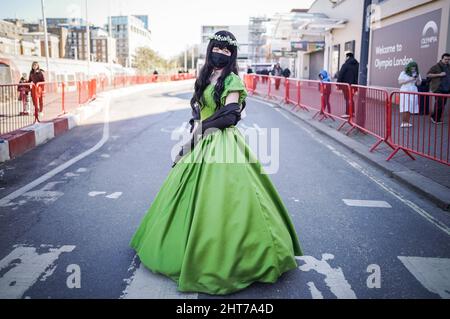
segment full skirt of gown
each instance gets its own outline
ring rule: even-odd
[[[153,272],[166,275],[177,283],[179,291],[222,295],[232,293],[245,288],[254,282],[273,283],[285,272],[297,267],[295,256],[303,255],[299,242],[288,212],[268,175],[262,173],[262,166],[253,154],[238,128],[233,126],[223,130],[219,130],[201,139],[191,152],[184,156],[170,172],[130,242],[130,246],[135,249],[142,263]],[[235,157],[230,162],[230,156]]]

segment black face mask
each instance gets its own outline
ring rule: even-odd
[[[213,66],[217,68],[224,68],[229,62],[231,57],[217,52],[212,52],[211,55],[211,61]]]

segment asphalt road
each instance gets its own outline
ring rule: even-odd
[[[143,267],[128,243],[171,168],[170,152],[177,141],[171,139],[172,132],[189,120],[190,85],[180,83],[176,88],[148,90],[113,100],[107,108],[84,124],[12,161],[0,164],[0,298],[216,298],[203,294],[177,292],[175,283],[164,277],[153,274]],[[298,269],[286,273],[273,285],[257,283],[242,291],[223,298],[450,298],[450,215],[404,187],[303,123],[285,111],[249,97],[246,116],[238,125],[243,131],[255,129],[261,139],[279,132],[279,163],[273,158],[278,170],[270,176],[290,213],[306,256],[298,259]],[[14,198],[8,200],[7,195],[14,193]]]

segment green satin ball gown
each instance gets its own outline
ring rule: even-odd
[[[295,256],[302,256],[300,244],[287,210],[268,175],[262,173],[262,167],[246,143],[243,135],[234,125],[223,130],[219,130],[201,139],[191,152],[185,155],[170,172],[130,242],[130,246],[135,249],[142,263],[153,272],[166,275],[177,283],[179,292],[200,292],[215,295],[229,294],[245,288],[254,282],[273,283],[285,272],[296,268]],[[229,92],[240,92],[240,103],[246,98],[247,93],[241,79],[232,72],[225,80],[221,101],[223,104]],[[201,117],[202,121],[213,114],[216,108],[213,96],[214,86],[210,85],[205,89]],[[216,154],[232,154],[236,156],[246,156],[246,161],[213,161],[205,159],[218,158]]]

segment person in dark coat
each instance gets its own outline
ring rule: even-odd
[[[275,90],[279,90],[280,84],[281,84],[281,80],[280,78],[282,75],[283,70],[280,65],[280,63],[277,63],[272,70],[271,74],[276,77],[275,80]]]
[[[419,115],[429,115],[429,106],[430,101],[429,96],[424,95],[420,95],[419,98]],[[418,92],[429,92],[429,79],[425,78],[427,79],[422,79],[419,85],[417,85],[418,89]]]
[[[262,79],[262,83],[267,83],[268,79],[269,74],[270,76],[270,71],[267,69],[262,69],[264,70],[260,71],[260,74],[264,76]]]
[[[430,80],[430,91],[434,93],[441,94],[450,94],[450,53],[444,53],[442,56],[440,61],[429,70],[427,76]],[[436,124],[442,124],[443,122],[441,118],[444,112],[446,103],[448,98],[443,96],[435,98],[435,103],[433,112],[431,115],[431,121]]]
[[[36,89],[32,91],[32,96],[33,104],[35,108],[35,110],[38,109],[38,113],[39,112],[41,116],[43,112],[43,104],[44,84],[38,85],[39,83],[43,83],[45,82],[45,78],[43,70],[41,70],[38,62],[33,62],[32,64],[32,68],[29,75],[29,82],[34,84],[37,85]]]
[[[338,78],[337,82],[342,83],[346,83],[350,85],[354,84],[358,84],[359,62],[354,58],[354,54],[351,52],[347,52],[346,57],[346,61],[342,66],[338,74]],[[345,118],[350,118],[350,93],[343,85],[342,89],[344,94],[344,96],[346,103],[346,114],[341,117]]]
[[[290,72],[289,68],[285,68],[282,73],[282,74],[285,78],[289,78],[291,74],[291,70]]]

